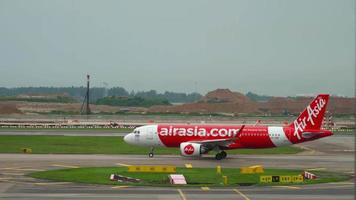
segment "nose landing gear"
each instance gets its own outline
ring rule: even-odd
[[[220,151],[222,152],[217,153],[215,157],[216,160],[221,160],[226,158],[227,157],[227,153],[224,151]]]
[[[154,152],[154,147],[151,147],[151,149],[148,155],[150,157],[148,158],[153,158],[154,157],[154,153],[153,150]]]

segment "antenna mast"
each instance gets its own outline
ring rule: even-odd
[[[87,88],[85,97],[82,104],[80,113],[82,114],[86,114],[87,115],[91,114],[89,102],[90,98],[90,75],[87,75]],[[87,104],[86,105],[86,106],[83,105]]]

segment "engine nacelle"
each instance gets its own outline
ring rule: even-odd
[[[181,155],[186,156],[193,157],[202,156],[200,155],[205,152],[202,151],[203,149],[201,144],[186,142],[182,143],[181,142],[180,147]]]

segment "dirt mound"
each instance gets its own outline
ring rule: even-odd
[[[201,100],[200,102],[211,103],[251,103],[251,100],[247,97],[241,93],[237,92],[233,92],[228,89],[218,89],[207,93]]]
[[[259,105],[259,109],[265,113],[278,114],[288,114],[286,113],[298,114],[311,102],[313,98],[305,97],[292,98],[282,97],[274,97],[269,100],[270,101],[264,102],[260,102]]]
[[[238,92],[233,92],[228,89],[217,89],[206,94],[201,100],[196,103],[191,103],[174,106],[154,106],[150,108],[148,112],[158,113],[156,112],[169,113],[191,113],[214,114],[231,114],[235,115],[244,113],[245,114],[265,114],[280,115],[291,114],[298,115],[312,101],[314,97],[274,97],[265,102],[256,102],[251,100],[246,96]],[[355,114],[353,108],[356,104],[356,98],[335,97],[331,96],[327,110],[334,114]]]
[[[332,112],[332,113],[341,114],[356,114],[355,112],[356,110],[355,108],[356,104],[356,98],[352,98],[336,97],[332,97],[330,100],[328,108],[328,110]]]
[[[279,97],[273,97],[268,101],[259,103],[259,109],[265,113],[278,114],[283,114],[287,113],[294,114],[298,114],[305,109],[305,108],[315,97],[299,97],[295,98]],[[334,114],[354,114],[353,105],[354,107],[356,98],[335,97],[331,96],[329,102],[327,110]]]
[[[249,98],[242,94],[237,92],[233,92],[228,89],[217,89],[206,94],[201,100],[196,103],[190,103],[181,105],[173,106],[154,106],[149,109],[149,112],[155,112],[153,113],[162,112],[185,113],[194,113],[211,114],[215,113],[224,114],[253,113],[258,113],[258,107],[256,102],[250,100]]]
[[[21,114],[22,112],[17,108],[16,104],[10,103],[0,103],[0,114]]]

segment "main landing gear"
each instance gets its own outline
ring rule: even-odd
[[[154,147],[151,147],[151,149],[148,155],[150,157],[148,158],[153,158],[154,157],[154,153],[153,150],[154,152]]]
[[[222,152],[217,153],[215,157],[216,160],[221,160],[226,158],[227,157],[227,153],[224,151],[220,151]]]

